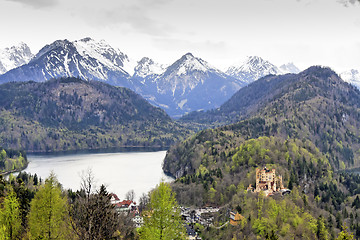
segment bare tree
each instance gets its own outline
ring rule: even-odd
[[[92,191],[94,187],[93,185],[95,184],[95,178],[91,168],[88,168],[87,171],[83,171],[81,175],[81,181],[80,186],[82,191],[83,190],[84,191],[87,197],[88,198],[89,198]]]
[[[125,196],[125,199],[128,200],[134,201],[135,197],[135,193],[133,189],[132,189],[128,191]]]
[[[89,170],[82,176],[81,185],[81,190],[77,192],[77,196],[71,209],[72,225],[79,239],[95,240],[100,239],[127,238],[129,235],[134,236],[132,221],[126,221],[127,226],[122,226],[125,222],[111,203],[110,198],[111,198],[104,185],[102,185],[98,190],[94,190],[94,176],[91,170]]]
[[[147,194],[143,193],[139,200],[139,202],[138,207],[140,212],[141,212],[146,209],[147,205],[149,204],[150,200],[149,194]]]

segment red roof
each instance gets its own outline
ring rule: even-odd
[[[132,202],[135,206],[136,204],[137,203],[130,200],[124,200],[120,202],[115,204],[117,207],[127,207],[131,205]]]
[[[110,193],[110,195],[112,198],[113,196],[116,201],[120,201],[120,200],[116,194],[114,193]]]

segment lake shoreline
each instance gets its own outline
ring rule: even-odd
[[[136,146],[132,146],[130,147],[118,147],[108,148],[88,149],[67,150],[65,151],[33,151],[35,152],[29,151],[28,150],[27,155],[60,155],[65,155],[80,154],[95,153],[93,154],[100,153],[111,153],[132,152],[149,152],[166,151],[170,148],[168,147],[150,147]]]

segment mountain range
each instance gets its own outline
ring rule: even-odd
[[[254,81],[268,75],[277,75],[301,72],[293,63],[277,66],[257,56],[250,56],[243,61],[231,66],[224,72],[211,65],[204,60],[189,53],[182,56],[172,64],[164,65],[156,62],[146,56],[137,62],[133,60],[120,50],[112,47],[103,40],[97,41],[90,38],[85,38],[76,41],[58,40],[42,48],[36,55],[32,54],[29,47],[23,42],[13,47],[0,50],[0,83],[19,81],[28,81],[43,82],[54,78],[65,77],[79,77],[85,80],[93,80],[102,81],[115,86],[127,87],[140,94],[153,105],[160,107],[173,117],[180,117],[186,113],[217,108],[229,99],[236,91]],[[360,75],[358,70],[352,70],[341,73],[341,77],[346,81],[360,88]]]
[[[178,117],[191,111],[206,110],[218,107],[242,87],[259,78],[271,74],[281,74],[287,72],[299,71],[293,64],[284,65],[279,68],[259,57],[249,57],[245,62],[231,67],[225,72],[221,71],[202,59],[194,56],[190,53],[185,54],[172,64],[164,65],[154,62],[151,58],[145,57],[136,62],[121,51],[112,47],[103,40],[97,41],[90,38],[86,38],[75,41],[58,40],[44,47],[33,57],[29,49],[25,44],[4,50],[0,60],[1,73],[0,78],[0,83],[19,81],[30,81],[43,82],[53,78],[66,77],[79,77],[86,80],[93,80],[102,81],[116,86],[127,87],[137,92],[154,105],[162,108],[173,117]]]

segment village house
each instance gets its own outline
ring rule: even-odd
[[[128,213],[132,211],[136,211],[137,209],[136,202],[129,200],[125,200],[118,202],[115,204],[114,203],[115,207],[115,209],[119,212],[128,212]]]
[[[234,226],[235,226],[239,225],[244,218],[242,215],[237,212],[230,212],[230,224]]]
[[[111,204],[115,205],[116,204],[120,202],[120,200],[116,194],[114,193],[110,193],[111,198],[110,199]]]

